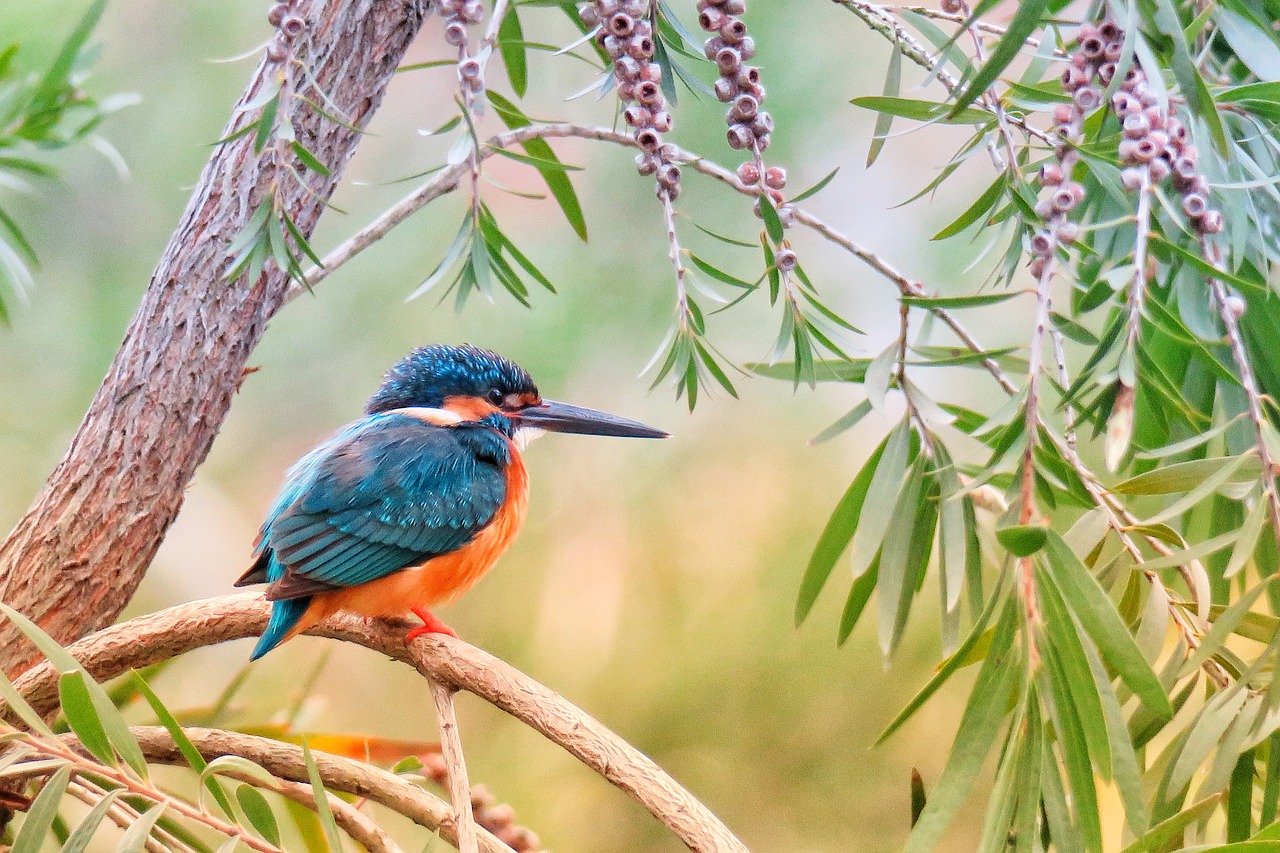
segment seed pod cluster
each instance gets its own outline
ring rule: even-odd
[[[270,7],[267,17],[269,22],[276,30],[275,35],[266,50],[267,57],[274,62],[283,62],[292,54],[295,42],[307,29],[308,25],[306,19],[296,12],[292,2],[277,2]]]
[[[785,168],[763,166],[760,155],[769,146],[774,125],[771,115],[761,108],[766,95],[758,67],[747,64],[756,54],[756,45],[741,17],[745,10],[745,0],[698,0],[699,25],[712,36],[704,43],[705,56],[716,63],[720,76],[714,87],[716,98],[729,106],[726,116],[728,144],[731,148],[750,152],[753,158],[739,165],[738,177],[744,184],[759,186],[767,192],[778,209],[783,226],[789,226],[795,216],[782,195],[787,179]],[[755,214],[760,215],[758,201]]]
[[[471,791],[471,805],[476,823],[518,853],[540,853],[543,849],[538,835],[531,830],[516,823],[514,809],[508,804],[500,803],[484,784],[475,784]],[[448,784],[448,770],[443,758],[439,753],[429,753],[420,757],[423,762],[422,774],[443,787]]]
[[[619,98],[624,106],[622,115],[641,150],[635,157],[638,172],[643,176],[656,175],[658,197],[674,200],[680,194],[680,170],[675,161],[676,146],[663,142],[662,135],[671,129],[673,122],[661,88],[663,74],[661,66],[653,60],[655,50],[653,26],[650,20],[651,0],[594,0],[578,5],[579,16],[586,26],[599,28],[598,41],[613,62],[613,72]]]
[[[469,100],[484,90],[483,65],[479,60],[469,55],[468,47],[469,41],[468,25],[478,23],[483,20],[485,8],[481,0],[436,0],[435,6],[445,23],[444,30],[444,37],[447,44],[458,48],[457,74],[461,85]]]

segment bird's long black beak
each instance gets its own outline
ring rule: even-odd
[[[669,433],[632,420],[599,411],[544,399],[541,405],[526,408],[510,416],[520,427],[531,427],[555,432],[622,437],[657,438],[669,438]]]

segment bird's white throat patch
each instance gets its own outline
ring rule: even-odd
[[[545,430],[535,427],[524,426],[517,429],[513,436],[513,442],[520,451],[524,451],[531,442],[538,437],[545,434]]]

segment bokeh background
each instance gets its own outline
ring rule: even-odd
[[[590,243],[579,243],[555,207],[485,186],[485,197],[511,236],[558,283],[559,295],[535,292],[533,309],[475,298],[459,316],[436,296],[404,301],[432,269],[457,228],[464,197],[440,200],[276,317],[251,363],[261,369],[249,377],[129,613],[227,592],[244,567],[257,526],[289,463],[356,414],[388,365],[413,347],[431,341],[471,342],[496,349],[529,368],[547,395],[668,427],[676,437],[663,443],[551,436],[531,446],[532,510],[523,536],[487,579],[442,616],[462,634],[572,699],[657,760],[712,807],[757,851],[896,850],[908,834],[910,769],[917,766],[931,786],[954,734],[965,675],[888,744],[871,748],[878,732],[927,678],[939,655],[935,608],[916,613],[903,650],[887,665],[877,648],[871,614],[842,649],[834,641],[848,574],[840,572],[803,628],[792,626],[792,609],[803,565],[832,507],[894,415],[873,414],[855,431],[813,448],[806,441],[859,400],[856,388],[741,378],[739,399],[709,394],[694,412],[641,374],[672,316],[673,282],[651,179],[638,178],[626,150],[567,139],[554,144],[562,159],[590,168],[573,176],[590,224]],[[15,522],[64,450],[107,365],[253,61],[221,62],[266,40],[265,3],[251,0],[112,0],[101,26],[93,93],[135,92],[140,99],[101,128],[129,165],[127,179],[87,147],[62,160],[63,178],[5,201],[27,226],[42,260],[36,288],[0,337],[0,528]],[[842,165],[834,183],[807,206],[943,293],[974,283],[965,257],[980,248],[927,242],[990,178],[990,163],[977,158],[936,197],[896,209],[943,166],[955,140],[940,129],[891,140],[873,169],[863,167],[874,116],[847,101],[880,90],[889,46],[841,8],[818,0],[756,0],[748,12],[778,129],[767,159],[789,166],[794,192]],[[468,698],[461,708],[470,770],[556,851],[681,850],[639,806],[502,713]],[[236,720],[247,724],[276,718],[306,674],[329,653],[300,720],[303,729],[433,740],[429,694],[421,680],[370,653],[303,637],[255,665],[237,702]],[[314,241],[322,254],[412,187],[390,181],[442,162],[448,143],[420,135],[450,116],[452,70],[401,74],[354,162]],[[809,233],[796,233],[797,249],[828,300],[868,333],[848,342],[855,355],[875,355],[895,332],[897,309],[889,283]],[[747,279],[757,276],[760,256],[703,239],[689,221],[748,240],[760,229],[746,200],[688,172],[681,202],[683,241]],[[563,100],[592,82],[593,69],[576,59],[533,53],[528,114],[611,124],[613,100]],[[20,41],[26,68],[42,69],[87,4],[54,0],[0,3],[0,42]],[[207,705],[245,664],[248,641],[195,653],[158,677],[156,687],[172,708]],[[772,346],[779,317],[762,293],[711,321],[713,340],[735,360],[760,360]],[[684,96],[673,140],[733,167],[718,103]],[[522,19],[529,39],[564,44],[574,35],[557,9],[526,8]],[[506,186],[537,191],[537,173],[497,157],[487,168]],[[410,61],[443,57],[438,19],[430,20]],[[981,812],[972,806],[953,831],[955,850],[972,848]],[[946,398],[973,403],[992,393],[989,383],[966,389],[951,376]],[[692,0],[671,4],[692,22]],[[508,91],[496,58],[489,77]],[[984,329],[990,344],[1001,343],[1002,329]]]

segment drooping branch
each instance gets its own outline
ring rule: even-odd
[[[288,290],[287,274],[270,263],[256,280],[225,280],[228,246],[243,231],[275,175],[255,153],[253,133],[215,147],[120,348],[67,453],[0,550],[0,598],[28,614],[59,641],[68,642],[112,621],[128,602],[180,507],[192,474],[205,457],[242,380],[244,365]],[[308,0],[297,5],[309,33],[308,72],[331,104],[353,128],[364,128],[378,107],[389,81],[425,16],[424,0],[392,0],[382,2]],[[309,235],[359,141],[360,134],[307,108],[292,116],[296,137],[330,170],[327,176],[309,170],[306,181],[288,181],[278,191],[282,208],[302,232]],[[232,114],[227,136],[253,115],[253,103],[282,71],[269,56],[261,63]],[[0,626],[0,668],[18,673],[34,659],[34,649],[7,623]]]
[[[634,797],[694,851],[746,853],[746,848],[712,812],[642,753],[567,700],[502,661],[462,641],[433,634],[405,646],[402,629],[356,618],[334,617],[309,633],[355,643],[415,667],[427,679],[472,693],[512,715],[557,744],[614,785]],[[209,645],[258,635],[266,625],[269,607],[259,594],[249,593],[192,602],[112,626],[69,646],[68,651],[99,681]],[[47,713],[58,705],[58,677],[52,666],[40,663],[17,679],[14,685],[38,712]]]

